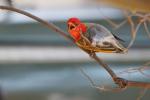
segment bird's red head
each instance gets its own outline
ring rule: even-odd
[[[77,43],[78,39],[79,41],[81,37],[81,33],[82,34],[86,32],[86,25],[83,23],[77,18],[71,18],[67,21],[68,27],[68,31]]]

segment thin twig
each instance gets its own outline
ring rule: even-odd
[[[90,84],[92,87],[97,89],[101,91],[114,92],[119,92],[124,90],[125,89],[127,88],[117,88],[119,87],[115,88],[108,86],[97,86],[96,84],[88,74],[87,76],[87,74],[81,67],[80,69],[81,73],[89,80]]]
[[[126,74],[129,73],[127,74],[133,73],[131,74],[136,73],[140,72],[140,74],[141,74],[149,78],[150,78],[150,75],[143,72],[149,70],[150,70],[150,66],[149,68],[150,64],[150,62],[148,62],[142,65],[143,66],[137,67],[135,68],[131,67],[125,70],[118,73],[116,74],[119,75]]]
[[[94,53],[91,57],[91,54],[87,51],[82,48],[79,49],[81,49],[87,53],[88,55],[89,53],[89,56],[95,60],[96,62],[97,60],[97,63],[101,66],[108,72],[112,79],[117,78],[117,76],[111,68],[101,59],[95,54]]]
[[[86,74],[86,73],[81,67],[80,69],[81,73],[90,81],[92,87],[97,87],[96,84],[92,79],[91,77],[90,79],[90,76]]]
[[[149,88],[150,90],[150,83],[146,82],[142,82],[134,81],[127,81],[127,86],[130,87],[136,87],[145,88]]]
[[[108,22],[113,28],[115,30],[121,27],[125,24],[127,23],[127,19],[126,19],[119,23],[118,24],[113,21],[107,16],[104,14],[101,8],[98,9],[101,10],[101,15],[102,15],[106,18],[104,20]]]
[[[148,20],[149,22],[150,18],[149,20],[150,14],[150,13],[144,15],[137,13],[136,14],[131,16],[127,16],[128,21],[131,26],[132,39],[131,40],[127,48],[128,49],[132,46],[135,40],[137,32],[142,24],[145,23],[146,20]],[[137,18],[137,16],[142,18],[136,27],[135,27],[134,23],[132,19],[133,16],[136,16]],[[145,28],[147,28],[146,26]],[[147,31],[147,30],[146,29],[146,31]]]
[[[132,38],[127,48],[129,49],[131,47],[135,40],[136,35],[135,30],[135,26],[133,20],[132,22],[132,17],[131,16],[127,16],[128,21],[131,27],[131,36]]]
[[[147,34],[150,39],[150,32],[148,28],[147,22],[144,22],[144,27]]]

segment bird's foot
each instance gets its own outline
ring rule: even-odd
[[[89,56],[92,58],[96,55],[95,52],[89,52]]]
[[[128,53],[128,49],[126,48],[124,51],[124,53]]]
[[[94,51],[87,50],[83,48],[81,49],[83,50],[87,53],[88,53],[91,58],[92,58],[97,55],[96,54]]]

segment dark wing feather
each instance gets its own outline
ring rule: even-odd
[[[112,33],[107,29],[103,26],[98,24],[90,23],[88,25],[89,27],[87,32],[88,34],[89,35],[85,37],[89,37],[90,40],[94,39],[99,41],[102,40],[107,37],[112,36],[113,37]]]
[[[111,31],[112,34],[115,38],[116,39],[122,42],[124,42],[126,41],[117,36],[113,33]]]
[[[124,48],[119,42],[118,40],[122,40],[121,39],[114,35],[107,29],[103,26],[98,24],[90,24],[90,26],[88,30],[88,33],[90,37],[91,42],[94,47],[99,47],[101,49],[110,50],[108,49],[117,50],[114,52],[123,52]]]

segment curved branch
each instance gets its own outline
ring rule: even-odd
[[[150,83],[146,82],[143,82],[131,81],[126,82],[129,84],[126,86],[131,87],[135,87],[148,88],[150,89]]]
[[[110,68],[104,61],[103,63],[103,59],[102,61],[97,55],[94,55],[92,58],[96,60],[99,65],[102,65],[105,70],[107,70],[108,74],[109,72],[112,78],[113,79],[117,78],[117,76],[114,72],[114,70],[113,72],[111,68],[110,70]]]
[[[45,26],[46,26],[56,32],[68,39],[72,40],[72,38],[68,35],[66,34],[68,33],[66,33],[60,29],[60,28],[56,26],[52,23],[48,23],[47,21],[42,20],[42,19],[31,14],[27,12],[13,7],[1,6],[0,5],[0,9],[12,11],[16,12],[20,14],[22,14],[29,17],[30,18],[31,18],[37,21],[38,22],[39,22]]]

